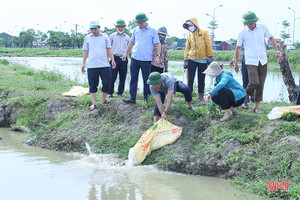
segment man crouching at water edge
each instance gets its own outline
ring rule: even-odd
[[[188,86],[183,83],[184,82],[179,81],[173,76],[171,74],[167,73],[160,74],[159,72],[152,72],[149,76],[149,77],[146,83],[150,85],[150,91],[153,96],[156,103],[156,104],[154,108],[154,122],[155,124],[158,120],[159,116],[162,118],[166,119],[166,117],[167,113],[170,108],[172,101],[173,94],[175,95],[176,92],[181,92],[185,97],[186,102],[188,103],[189,109],[194,111],[194,110],[191,105],[192,98],[192,94]],[[165,108],[164,107],[164,103],[165,97],[167,94],[167,102]]]
[[[85,64],[88,57],[88,74],[89,92],[91,93],[92,103],[90,107],[90,111],[97,109],[96,102],[96,97],[97,89],[99,82],[99,77],[100,75],[103,84],[102,91],[102,104],[107,103],[106,99],[107,93],[108,93],[112,75],[111,71],[111,67],[107,57],[110,57],[112,62],[112,68],[114,69],[116,66],[109,38],[106,34],[100,34],[100,25],[98,21],[92,21],[90,24],[90,28],[91,34],[86,36],[83,45],[83,62],[81,70],[83,74],[86,72],[85,68]]]

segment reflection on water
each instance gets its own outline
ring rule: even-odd
[[[65,75],[66,77],[81,83],[87,83],[87,78],[86,74],[81,74],[82,58],[58,57],[9,57],[10,61],[19,63],[25,66],[40,70],[43,69],[47,69],[57,71]],[[264,96],[264,101],[268,102],[273,101],[284,101],[288,102],[288,93],[283,81],[282,77],[281,72],[268,72],[265,83]],[[183,71],[183,61],[169,61],[169,72],[176,76],[177,78],[185,83],[187,82],[186,75]],[[242,85],[242,75],[236,73],[230,68],[225,66],[225,70],[233,72],[234,78],[238,80]],[[139,91],[137,92],[142,92],[143,87],[143,83],[141,73],[140,74],[138,85]],[[125,85],[125,89],[129,91],[130,76],[129,69]],[[300,72],[296,73],[293,73],[296,84],[300,83],[299,82]],[[205,82],[206,84],[207,91],[211,85],[211,81],[209,77],[207,77]],[[117,88],[118,78],[115,84],[115,88]],[[195,82],[196,85],[196,79]]]
[[[26,200],[61,200],[71,199],[74,200],[109,200],[122,199],[135,200],[158,199],[169,200],[167,199],[180,200],[188,199],[195,200],[219,200],[223,200],[260,199],[252,194],[238,191],[230,186],[223,180],[211,177],[194,176],[160,171],[152,166],[144,166],[132,167],[124,165],[124,162],[113,155],[97,155],[93,154],[88,156],[72,153],[56,152],[22,145],[26,135],[7,131],[9,130],[1,128],[0,131],[0,160],[0,186],[1,190],[0,195],[0,199],[7,200],[15,200],[19,199]]]

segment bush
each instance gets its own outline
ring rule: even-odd
[[[0,64],[4,65],[8,65],[9,63],[9,61],[5,59],[1,59],[0,62]]]

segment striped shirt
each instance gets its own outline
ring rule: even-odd
[[[111,46],[108,36],[105,34],[101,33],[97,36],[95,36],[91,34],[86,36],[83,44],[83,48],[81,49],[88,51],[88,57],[87,68],[97,68],[110,67],[107,56],[107,49],[112,47]]]
[[[128,44],[130,40],[130,37],[126,34],[120,35],[117,31],[109,36],[110,41],[113,51],[114,55],[119,57],[123,56],[127,48]]]
[[[132,54],[132,58],[142,61],[151,61],[152,59],[152,57],[153,45],[158,43],[160,42],[159,39],[157,31],[149,26],[148,24],[147,26],[143,31],[139,26],[134,29],[133,32],[131,39],[131,41],[135,43],[133,47]]]

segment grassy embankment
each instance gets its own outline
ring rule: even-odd
[[[34,48],[0,48],[0,55],[4,56],[8,56],[8,52],[9,53],[13,56],[20,57],[35,56],[52,57],[82,57],[82,50],[80,49],[58,49]],[[229,61],[233,58],[234,52],[235,51],[214,51],[213,56],[214,54],[214,60],[219,61]],[[169,59],[174,60],[183,60],[184,58],[184,50],[169,50],[168,53]],[[298,51],[293,51],[289,52],[289,63],[292,64],[298,64],[299,66],[300,60],[300,50],[296,50]],[[275,52],[272,50],[268,50],[268,61],[272,63],[276,63],[275,56]]]
[[[162,169],[177,171],[190,174],[209,175],[231,177],[230,182],[241,189],[255,192],[263,196],[278,199],[291,199],[300,198],[300,119],[292,115],[286,115],[284,119],[273,121],[267,119],[266,115],[274,106],[288,106],[283,102],[261,103],[262,114],[257,115],[239,108],[237,117],[225,124],[218,121],[222,114],[217,109],[207,115],[207,105],[195,100],[196,112],[187,111],[187,107],[181,95],[177,93],[167,119],[175,124],[183,127],[183,133],[180,139],[175,143],[153,152],[145,159],[144,164],[155,164]],[[112,99],[108,105],[100,106],[96,112],[87,111],[91,101],[89,94],[79,98],[72,98],[62,97],[61,93],[69,90],[72,85],[80,85],[65,79],[61,76],[53,72],[36,72],[32,70],[8,63],[2,60],[0,66],[0,91],[1,95],[0,104],[6,104],[8,112],[13,113],[14,118],[12,126],[26,126],[32,130],[29,136],[31,144],[54,150],[86,152],[85,142],[89,142],[94,153],[114,153],[125,159],[130,147],[133,147],[139,138],[152,124],[152,117],[154,102],[151,98],[147,104],[142,101],[142,95],[139,94],[136,106],[123,104],[119,98]],[[69,104],[64,108],[56,119],[46,120],[46,113],[49,103],[55,101],[62,102],[68,100]],[[288,192],[267,192],[267,181],[282,181],[285,180],[291,181]],[[233,138],[243,146],[240,150],[228,154],[226,147],[226,141]],[[100,94],[97,101],[100,102]],[[128,91],[125,96],[129,97]]]

